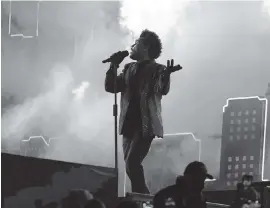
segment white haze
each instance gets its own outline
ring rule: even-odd
[[[70,161],[78,160],[83,163],[113,166],[114,133],[112,112],[113,96],[105,94],[103,85],[107,65],[103,66],[100,62],[114,52],[129,47],[128,43],[145,28],[155,30],[161,37],[163,41],[163,53],[158,62],[165,64],[167,59],[174,58],[176,63],[183,65],[183,70],[172,75],[172,82],[171,91],[168,96],[164,97],[163,114],[166,133],[187,132],[193,132],[201,139],[203,148],[202,159],[209,167],[213,174],[218,175],[219,168],[220,140],[213,140],[210,135],[221,133],[222,115],[222,108],[227,98],[240,96],[263,95],[269,82],[270,72],[269,48],[270,44],[270,18],[267,12],[268,7],[261,2],[213,2],[205,1],[201,2],[191,1],[141,1],[105,2],[41,2],[40,32],[39,37],[32,40],[20,40],[10,38],[7,34],[7,19],[3,20],[2,41],[2,92],[14,95],[19,104],[5,113],[2,118],[2,136],[19,140],[30,132],[33,127],[39,127],[44,134],[77,140],[90,142],[88,148],[74,150],[67,144],[59,146],[60,150],[51,153],[53,158]],[[78,88],[82,82],[90,82],[89,86],[85,90],[83,99],[74,99],[73,89]],[[21,25],[33,26],[33,22],[18,8],[18,20]],[[4,7],[8,12],[8,2],[3,2]]]

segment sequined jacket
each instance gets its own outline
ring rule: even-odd
[[[151,62],[145,65],[142,73],[143,73],[138,83],[139,91],[141,95],[140,100],[140,105],[142,120],[142,125],[143,135],[146,136],[152,135],[154,136],[163,137],[163,125],[161,113],[162,112],[161,103],[162,96],[168,94],[170,87],[170,73],[167,71],[165,66],[157,63],[155,61],[151,61]],[[126,64],[121,74],[117,76],[117,82],[116,93],[121,92],[121,102],[120,107],[121,109],[119,121],[119,133],[122,134],[123,132],[123,126],[127,112],[130,102],[131,91],[130,86],[131,76],[135,74],[137,69],[138,63],[133,61],[132,63]],[[108,70],[106,74],[105,83],[105,89],[107,92],[114,93],[114,74],[112,70]]]

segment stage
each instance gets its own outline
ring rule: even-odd
[[[35,158],[15,155],[5,153],[1,153],[2,161],[2,207],[9,208],[25,207],[29,208],[33,207],[36,200],[42,200],[44,205],[53,202],[61,204],[63,198],[67,197],[70,190],[77,189],[87,190],[100,199],[107,205],[107,208],[115,207],[119,199],[117,191],[118,181],[117,176],[113,168],[93,166],[67,162],[52,160]],[[208,202],[208,208],[227,207],[227,205],[231,203],[235,195],[235,190],[206,190],[204,192]],[[260,192],[262,201],[262,208],[270,208],[270,181],[266,182],[260,182],[254,183],[255,188]],[[134,200],[151,207],[151,201],[154,195],[146,195],[130,193],[131,194],[127,194],[127,200]]]

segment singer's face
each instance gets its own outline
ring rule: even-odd
[[[146,49],[142,39],[137,39],[133,45],[132,44],[131,49],[130,58],[134,60],[138,60],[137,61],[143,58],[144,54]]]

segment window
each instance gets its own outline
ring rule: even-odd
[[[248,127],[244,127],[244,131],[247,132],[248,131]]]
[[[235,178],[239,177],[238,176],[238,173],[235,173]]]
[[[242,176],[246,174],[245,172],[242,172]]]
[[[241,116],[242,114],[241,110],[239,113],[238,111],[238,116]]]
[[[239,125],[241,125],[241,120],[239,118],[237,121],[238,126]]]
[[[232,166],[230,165],[228,165],[228,170],[231,170],[232,168]]]
[[[256,129],[255,125],[252,125],[251,129],[253,130],[251,131],[256,131]]]
[[[254,160],[254,156],[250,156],[250,160]]]
[[[237,140],[240,140],[241,136],[240,138],[240,135],[237,135]]]
[[[228,157],[228,162],[232,162],[232,157]]]
[[[235,159],[237,161],[239,161],[239,157],[237,155]]]
[[[243,156],[243,161],[246,161],[246,156]]]
[[[233,116],[236,114],[233,112],[231,112],[230,115]]]
[[[255,115],[256,115],[257,112],[255,111],[257,110],[253,110],[252,114]]]
[[[249,172],[249,175],[253,175],[253,172]]]
[[[231,182],[229,180],[227,183],[227,186],[231,186]]]
[[[242,168],[245,169],[246,168],[246,164],[242,164]]]
[[[238,183],[238,181],[234,181],[234,185],[235,187]]]
[[[237,171],[239,167],[238,163],[236,166],[235,164],[235,168]]]
[[[254,134],[252,134],[251,137],[251,139],[255,139],[256,138]]]
[[[256,123],[256,118],[252,118],[252,122],[255,123]]]
[[[231,177],[231,173],[228,173],[227,176],[227,178],[230,178]]]
[[[248,124],[249,122],[248,118],[246,118],[244,122],[244,123]]]
[[[232,135],[229,137],[230,141],[234,140],[233,139],[233,136]]]
[[[249,111],[247,109],[245,112],[245,115],[249,115]]]
[[[233,133],[233,127],[230,127],[230,133]]]
[[[232,120],[231,119],[230,124],[234,124],[234,120]]]
[[[253,168],[253,164],[250,164],[250,168],[252,169]]]
[[[245,134],[244,137],[245,141],[246,140],[248,139],[248,135]]]
[[[237,132],[241,132],[241,127],[237,127]]]

